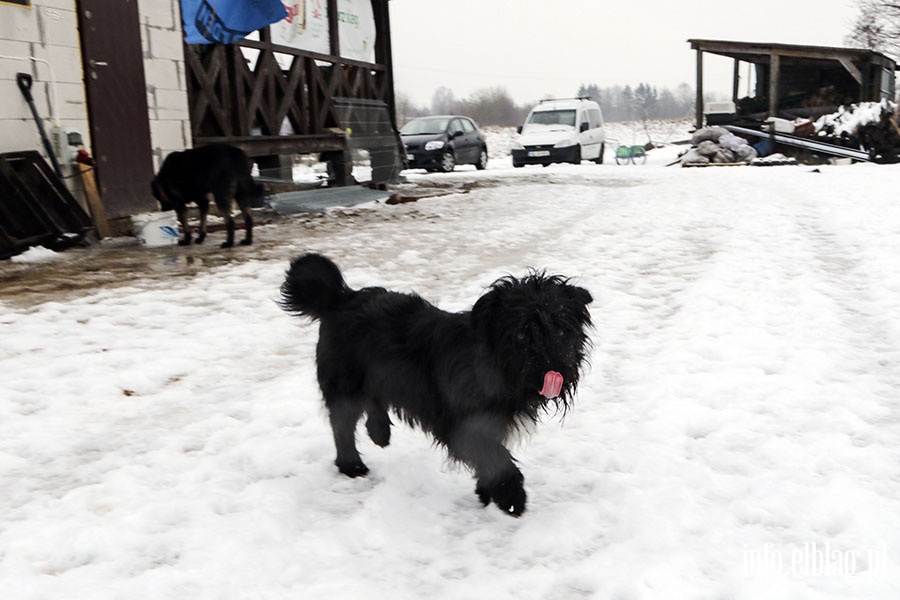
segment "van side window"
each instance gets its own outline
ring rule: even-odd
[[[475,127],[472,123],[472,122],[467,119],[462,119],[461,121],[463,128],[463,130],[467,133],[471,133],[475,131]]]
[[[599,109],[595,108],[590,108],[589,111],[591,118],[591,127],[593,128],[602,126],[602,117]]]

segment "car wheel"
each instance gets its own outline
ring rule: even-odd
[[[440,171],[446,173],[452,172],[455,168],[456,164],[455,158],[452,152],[445,152],[442,156],[440,166]]]
[[[597,164],[603,164],[605,149],[605,143],[601,143],[599,154],[597,158],[593,161]]]
[[[575,154],[572,160],[572,164],[579,165],[581,162],[581,146],[579,145],[576,149]]]
[[[524,163],[518,162],[514,160],[513,161],[513,167],[516,168],[520,168],[524,167]]]
[[[486,148],[482,148],[480,152],[479,158],[476,164],[476,169],[480,170],[484,170],[486,168],[488,161],[488,156]]]

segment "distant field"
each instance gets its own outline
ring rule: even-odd
[[[658,144],[668,144],[689,139],[694,123],[692,118],[647,121],[646,125],[640,121],[618,122],[609,122],[605,124],[606,137],[612,147],[618,144],[629,145],[641,145],[651,142]],[[515,127],[505,127],[488,126],[482,127],[488,139],[488,149],[490,158],[499,158],[509,156],[512,143],[518,136]]]

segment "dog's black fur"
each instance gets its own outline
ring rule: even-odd
[[[151,184],[153,195],[159,202],[162,210],[175,210],[184,234],[178,245],[189,245],[193,239],[187,224],[187,204],[194,202],[200,211],[200,230],[196,240],[197,245],[206,239],[206,223],[209,206],[208,194],[212,193],[219,213],[226,220],[227,238],[222,247],[233,247],[235,224],[232,215],[232,199],[236,202],[243,217],[245,229],[245,237],[240,243],[244,245],[252,244],[252,234],[253,222],[250,210],[253,201],[262,197],[263,188],[252,179],[251,173],[252,165],[246,154],[239,148],[226,144],[210,144],[168,155]]]
[[[389,409],[410,425],[418,425],[448,450],[451,457],[475,470],[477,495],[486,506],[492,500],[504,511],[517,516],[525,510],[524,477],[503,442],[520,426],[536,422],[550,403],[564,412],[570,405],[585,362],[591,321],[587,306],[593,299],[587,290],[570,284],[567,278],[533,271],[521,278],[505,277],[496,281],[468,312],[447,313],[416,295],[398,293],[379,288],[350,289],[338,267],[330,259],[314,253],[295,258],[281,287],[282,306],[287,312],[320,320],[316,370],[333,431],[339,471],[353,478],[368,473],[355,445],[355,427],[364,412],[369,436],[378,446],[388,446],[390,435]],[[556,371],[565,381],[559,394],[549,399],[541,395],[545,374]]]

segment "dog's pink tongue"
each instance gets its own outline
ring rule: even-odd
[[[563,384],[563,376],[559,373],[555,371],[548,371],[544,377],[543,386],[539,393],[546,398],[551,399],[559,396],[561,392]]]

